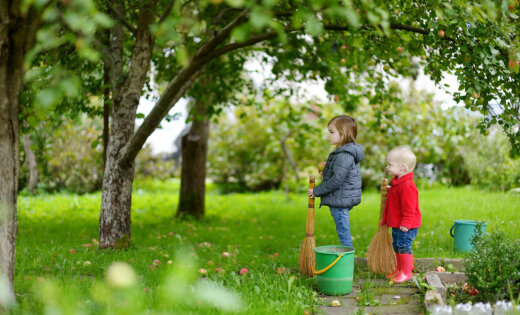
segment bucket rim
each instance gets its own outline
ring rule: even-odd
[[[345,246],[339,245],[327,245],[325,246],[321,246],[317,247],[314,249],[315,253],[324,254],[336,255],[343,254],[354,254],[356,250],[352,247]],[[334,248],[349,249],[345,251],[332,251],[332,252],[326,249]]]
[[[478,225],[477,224],[479,223],[485,226],[488,224],[484,221],[472,220],[454,220],[454,223],[457,224]]]

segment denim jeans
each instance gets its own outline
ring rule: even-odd
[[[330,211],[336,225],[336,231],[338,235],[339,240],[343,246],[353,247],[352,238],[350,229],[350,225],[349,212],[352,208],[338,208],[330,207]]]
[[[413,240],[417,237],[418,228],[409,229],[406,233],[397,228],[392,228],[393,248],[395,253],[400,254],[413,254],[411,249]]]

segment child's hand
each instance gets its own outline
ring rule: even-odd
[[[403,232],[407,232],[409,229],[403,226],[400,226],[399,229]]]
[[[309,198],[313,198],[315,197],[314,194],[313,189],[308,189],[307,193],[308,193]]]

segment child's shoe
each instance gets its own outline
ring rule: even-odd
[[[399,283],[412,279],[413,275],[412,276],[413,264],[413,254],[399,254],[398,257],[401,266],[399,274],[393,278],[394,283]]]
[[[393,272],[385,276],[389,279],[390,280],[391,280],[399,274],[400,270],[400,263],[399,254],[395,253],[397,263],[396,268]]]

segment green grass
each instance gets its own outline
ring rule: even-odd
[[[301,314],[306,310],[312,313],[320,302],[314,290],[314,282],[299,274],[297,268],[298,247],[304,237],[307,202],[305,193],[285,195],[281,192],[221,195],[210,186],[207,195],[207,214],[202,221],[182,221],[173,219],[177,204],[179,185],[176,181],[162,182],[135,182],[134,189],[132,215],[132,247],[123,251],[98,251],[95,245],[98,235],[100,193],[81,196],[66,194],[19,197],[17,250],[15,276],[15,287],[18,305],[11,313],[42,313],[44,309],[73,313],[79,309],[87,313],[218,313],[237,305],[236,296],[241,300],[240,313],[255,314],[275,313],[282,314]],[[459,253],[453,251],[453,241],[448,232],[455,219],[486,220],[488,232],[500,229],[517,239],[520,235],[514,223],[520,221],[520,196],[497,192],[490,192],[468,188],[420,189],[420,205],[423,216],[423,225],[414,244],[414,257],[461,257]],[[351,210],[351,224],[357,256],[365,256],[368,245],[377,228],[380,199],[378,191],[368,191],[363,193],[362,204]],[[127,289],[113,289],[104,280],[105,271],[113,261],[124,261],[133,267],[137,276],[137,285]],[[338,244],[333,221],[326,206],[316,210],[316,246]],[[205,283],[215,283],[227,289],[203,289],[195,280],[201,277],[199,267],[208,271]],[[242,267],[249,270],[248,276],[241,276],[237,273]],[[283,267],[288,271],[284,275],[277,274],[276,270]],[[222,256],[223,251],[232,254],[227,258]],[[155,268],[154,260],[161,260]],[[225,272],[215,272],[216,267]]]

